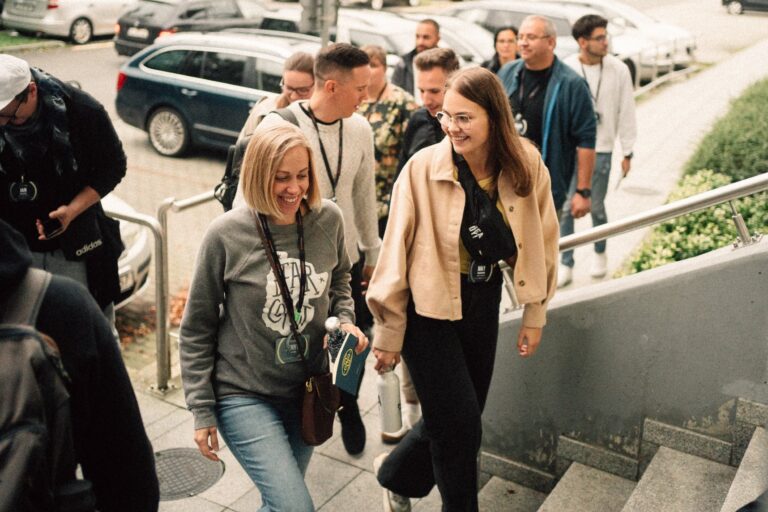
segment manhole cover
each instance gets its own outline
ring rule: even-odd
[[[196,495],[211,487],[220,479],[224,472],[224,461],[214,462],[203,457],[197,449],[189,448],[176,448],[155,452],[156,467],[160,489],[160,499],[164,501],[181,499]]]

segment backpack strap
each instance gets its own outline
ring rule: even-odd
[[[8,298],[5,311],[1,318],[3,323],[20,324],[34,326],[36,322],[40,307],[51,279],[51,273],[42,270],[30,267],[26,275],[19,284],[16,289]]]
[[[294,112],[288,107],[283,108],[275,110],[269,113],[274,113],[278,115],[290,123],[298,127],[299,127],[299,123],[297,118]]]

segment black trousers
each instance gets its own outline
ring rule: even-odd
[[[501,293],[501,277],[499,273],[491,283],[471,284],[462,275],[462,320],[454,321],[430,319],[417,314],[412,303],[408,305],[406,330],[402,354],[407,363],[421,404],[423,417],[386,459],[378,474],[378,480],[385,487],[398,494],[411,497],[424,497],[436,483],[443,501],[443,512],[477,511],[477,459],[482,437],[481,416],[485,405],[493,370],[498,334],[499,309]]]

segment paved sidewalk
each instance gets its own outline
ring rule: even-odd
[[[681,79],[644,98],[638,106],[639,135],[632,172],[624,181],[618,191],[614,191],[619,168],[617,161],[609,186],[610,192],[607,201],[609,218],[618,219],[662,204],[681,174],[683,165],[716,119],[726,113],[730,100],[736,97],[750,84],[768,75],[768,40],[764,40],[727,60],[690,78]],[[387,448],[379,439],[374,372],[369,359],[369,368],[361,392],[360,405],[368,433],[366,450],[358,458],[347,455],[341,443],[338,424],[335,437],[316,450],[309,468],[307,480],[316,506],[321,512],[343,511],[382,510],[381,492],[372,473],[372,459]],[[153,379],[154,370],[151,365],[132,373],[148,433],[156,451],[181,447],[194,448],[192,416],[184,407],[183,395],[178,388],[161,398],[145,391]],[[226,472],[217,484],[198,496],[161,503],[161,511],[253,511],[260,502],[257,491],[226,448],[219,453],[226,465]],[[535,511],[545,495],[495,477],[486,480],[480,494],[481,511]],[[608,245],[609,269],[616,269],[647,233],[642,230],[610,240]],[[593,283],[587,274],[591,247],[576,250],[576,264],[572,289]],[[421,512],[441,510],[439,495],[435,492],[415,504],[414,511]],[[589,227],[590,221],[577,221],[576,232]],[[174,383],[179,386],[178,365],[174,364]]]

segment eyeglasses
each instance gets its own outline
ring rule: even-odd
[[[519,42],[528,41],[533,42],[540,39],[545,39],[550,38],[550,36],[544,35],[520,34],[518,36],[518,40]]]
[[[286,92],[290,94],[294,93],[300,96],[305,96],[311,93],[314,86],[314,80],[311,85],[303,87],[292,87],[285,84],[283,79],[281,79],[280,84],[281,88]]]
[[[459,114],[452,116],[445,112],[441,111],[436,114],[437,121],[438,120],[443,128],[448,129],[452,121],[459,129],[469,131],[471,127],[472,118],[465,114]]]

